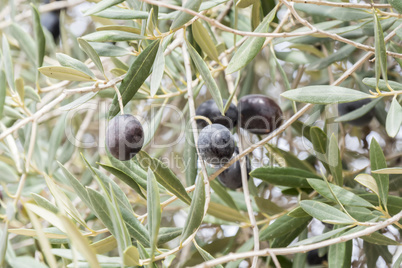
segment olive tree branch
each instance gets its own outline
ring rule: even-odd
[[[24,126],[28,123],[32,121],[37,120],[52,109],[61,102],[67,97],[76,93],[80,93],[93,91],[95,92],[104,89],[112,87],[116,84],[122,81],[125,75],[118,77],[108,81],[108,82],[101,84],[95,83],[91,86],[76,89],[64,90],[60,95],[44,106],[39,110],[32,115],[23,119],[4,131],[0,135],[0,141],[20,128]]]
[[[322,30],[319,29],[314,26],[305,19],[300,16],[294,8],[292,3],[290,3],[286,0],[281,0],[288,8],[296,19],[298,21],[305,26],[311,29],[311,30],[335,40],[355,46],[357,48],[367,51],[375,52],[375,48],[367,45],[361,44],[340,36],[338,34],[332,33]],[[386,51],[387,55],[397,58],[402,58],[402,54],[397,53],[388,51]]]
[[[316,31],[301,32],[287,33],[261,33],[242,31],[231,28],[225,25],[214,19],[208,17],[204,15],[189,9],[179,6],[172,5],[161,1],[147,0],[140,0],[147,3],[158,6],[172,9],[185,12],[199,18],[208,22],[213,26],[222,30],[228,32],[242,36],[268,37],[273,37],[277,38],[281,37],[285,38],[286,37],[290,37],[303,36],[311,34],[316,33]]]
[[[364,4],[366,3],[360,4],[337,2],[320,1],[314,0],[289,0],[289,2],[299,3],[308,4],[322,5],[336,7],[355,8],[372,9],[373,7],[376,8],[391,8],[391,4],[372,4],[374,3],[368,4]]]
[[[225,256],[209,261],[203,263],[193,267],[198,268],[205,268],[212,267],[216,265],[233,261],[240,259],[248,258],[254,256],[269,256],[270,251],[275,254],[280,255],[288,255],[292,254],[305,252],[320,248],[347,241],[364,236],[370,235],[376,231],[382,229],[399,221],[402,217],[402,211],[390,218],[373,226],[371,226],[361,231],[326,240],[324,241],[307,245],[303,245],[295,247],[267,249],[261,250],[257,252],[252,251],[240,253],[231,253]]]
[[[234,29],[224,25],[214,19],[210,18],[192,10],[158,1],[150,0],[140,0],[150,4],[185,12],[192,15],[200,18],[208,22],[212,25],[224,31],[243,36],[269,37],[273,37],[277,38],[281,37],[285,38],[288,37],[300,36],[304,36],[317,33],[324,35],[332,39],[355,46],[357,48],[367,51],[375,51],[375,48],[367,45],[361,44],[340,36],[336,34],[327,32],[319,29],[315,27],[306,20],[300,17],[294,9],[292,4],[285,0],[281,0],[291,11],[292,13],[299,22],[311,29],[311,31],[303,32],[281,33],[265,33],[247,32]],[[387,55],[398,58],[402,58],[402,54],[386,51]]]

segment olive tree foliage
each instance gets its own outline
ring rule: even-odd
[[[400,248],[402,208],[401,188],[402,172],[401,98],[402,26],[400,1],[243,0],[204,0],[170,1],[140,0],[64,1],[42,4],[38,2],[0,0],[0,183],[0,263],[6,267],[235,267],[308,267],[306,260],[307,252],[317,249],[320,256],[326,255],[329,267],[369,266],[400,267],[402,260]],[[260,94],[271,97],[281,106],[284,116],[282,125],[268,135],[255,135],[239,128],[232,130],[240,152],[225,166],[213,167],[198,159],[196,144],[198,133],[194,117],[196,108],[211,97],[222,112],[232,103],[249,94]],[[131,161],[118,161],[105,150],[105,130],[109,119],[123,110],[140,120],[144,126],[146,144]],[[222,186],[217,179],[220,173],[238,160],[241,164],[243,187],[232,191]],[[41,15],[60,9],[60,37],[55,40],[41,24]],[[371,98],[371,103],[339,117],[336,104],[356,101]],[[355,127],[347,123],[373,110],[376,117],[367,126]],[[246,155],[252,167],[246,170]]]

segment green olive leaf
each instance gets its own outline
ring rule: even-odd
[[[134,96],[150,74],[151,69],[154,63],[155,58],[157,54],[158,49],[160,40],[159,39],[152,42],[133,62],[128,71],[119,88],[122,98],[123,105],[126,105]],[[109,111],[109,117],[114,117],[119,112],[120,108],[118,104],[117,96],[114,96],[113,102]]]
[[[205,188],[203,178],[201,175],[196,182],[196,188],[192,200],[189,213],[185,222],[182,234],[180,241],[180,245],[190,236],[197,231],[202,222],[204,216],[205,200]]]

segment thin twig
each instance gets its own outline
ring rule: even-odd
[[[310,34],[317,33],[314,31],[303,32],[283,33],[262,33],[242,31],[234,29],[224,25],[216,20],[194,11],[193,10],[184,8],[184,7],[172,5],[161,1],[147,0],[140,0],[147,3],[158,6],[172,9],[185,12],[199,18],[208,22],[213,26],[222,30],[228,32],[242,36],[268,37],[276,37],[274,38],[284,37],[282,38],[289,37],[304,36]]]
[[[391,8],[391,5],[387,4],[372,4],[374,3],[368,4],[361,3],[357,4],[352,3],[334,2],[323,1],[311,0],[289,0],[289,2],[299,3],[308,4],[321,5],[337,7],[354,8],[362,8],[366,9],[379,8]]]
[[[375,52],[375,48],[373,47],[361,44],[340,36],[334,33],[332,33],[322,30],[319,29],[314,26],[305,19],[300,16],[294,8],[292,3],[290,3],[286,0],[281,0],[288,8],[296,19],[298,21],[305,26],[311,29],[311,30],[335,40],[355,46],[355,47],[366,51],[370,51]],[[387,55],[397,58],[402,58],[402,54],[397,53],[388,51],[386,51]]]
[[[196,268],[206,268],[213,267],[220,264],[241,259],[249,258],[255,256],[269,256],[270,252],[277,255],[287,255],[305,252],[324,247],[348,241],[357,238],[364,236],[370,235],[376,231],[384,228],[393,224],[398,221],[402,218],[402,211],[397,214],[391,218],[379,223],[374,226],[371,226],[361,231],[326,240],[321,242],[305,245],[295,247],[266,249],[258,251],[259,252],[252,251],[240,253],[231,253],[225,256],[209,261],[203,263],[193,267]]]

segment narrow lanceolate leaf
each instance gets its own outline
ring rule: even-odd
[[[56,201],[58,208],[59,208],[63,211],[67,212],[72,218],[82,225],[82,226],[87,227],[86,223],[82,217],[81,217],[80,213],[75,207],[71,200],[68,197],[61,189],[61,188],[56,185],[52,178],[45,174],[45,180],[47,185],[49,189]]]
[[[367,113],[374,108],[377,103],[382,100],[382,97],[379,97],[372,101],[367,104],[366,104],[355,110],[337,118],[335,121],[335,122],[339,122],[350,121],[359,118]]]
[[[85,103],[91,99],[99,93],[100,92],[90,92],[86,94],[79,97],[73,101],[62,106],[58,109],[65,111],[69,111],[75,109],[81,105]]]
[[[342,186],[343,185],[342,164],[340,156],[340,153],[337,140],[334,134],[331,137],[328,150],[328,162],[332,176],[336,185]]]
[[[311,217],[308,215],[304,217],[299,217],[297,218],[286,215],[283,215],[267,227],[266,228],[261,230],[260,235],[260,240],[270,240],[284,235],[290,231],[288,230],[293,230],[305,224],[311,220]]]
[[[174,20],[170,28],[172,30],[173,30],[183,25],[195,16],[192,15],[182,11],[179,14]],[[192,10],[196,12],[199,10],[202,0],[194,0],[190,1],[186,1],[184,5],[184,8]]]
[[[386,122],[386,130],[389,136],[393,138],[396,136],[400,129],[402,122],[402,108],[398,101],[397,100],[396,95],[393,99],[387,115]]]
[[[119,209],[128,231],[131,237],[137,240],[144,245],[148,247],[149,243],[149,235],[146,229],[139,221],[134,215],[130,205],[127,199],[124,194],[115,183],[110,180],[104,173],[97,169],[92,167],[84,157],[84,159],[87,165],[96,177],[95,177],[105,193],[110,192],[111,187],[116,193],[116,199],[120,204]],[[96,211],[98,216],[102,216],[105,218],[100,217],[109,230],[110,223],[113,230],[113,223],[109,214],[110,213],[107,208],[108,199],[104,198],[101,194],[89,188],[86,188],[90,196],[93,205],[93,199],[98,200],[104,204],[98,206],[94,208]],[[117,235],[116,231],[111,232],[115,235]]]
[[[86,40],[79,38],[78,37],[78,42],[81,47],[86,54],[88,55],[100,72],[104,75],[105,75],[103,66],[98,54],[97,53],[94,49]]]
[[[116,8],[112,7],[97,13],[93,15],[95,16],[105,18],[123,20],[143,19],[147,19],[148,17],[148,12],[136,10],[128,9]]]
[[[0,118],[2,118],[5,103],[6,91],[6,76],[3,70],[0,70]]]
[[[402,168],[398,168],[394,167],[396,168],[386,168],[373,171],[372,172],[372,173],[379,174],[402,174]]]
[[[26,203],[24,206],[28,209],[33,212],[40,217],[50,223],[61,231],[65,233],[66,232],[64,226],[57,215],[47,210],[46,209],[30,203]]]
[[[374,207],[371,203],[367,201],[355,194],[339,186],[329,183],[329,187],[331,187],[332,193],[330,190],[327,183],[321,180],[317,179],[307,179],[309,184],[311,185],[314,190],[324,197],[332,201],[336,201],[335,196],[334,198],[333,193],[343,205],[348,206]]]
[[[121,94],[122,98],[123,105],[126,105],[134,96],[138,90],[145,81],[149,75],[157,53],[159,45],[160,40],[158,39],[151,43],[135,60],[130,67],[125,78],[123,80],[120,86],[119,90]],[[114,117],[119,112],[120,108],[119,108],[117,96],[114,96],[113,102],[109,111],[109,117]]]
[[[43,67],[39,68],[39,71],[46,76],[56,79],[60,80],[79,81],[95,81],[95,79],[85,73],[82,72],[69,67],[57,66],[46,66],[48,67]]]
[[[281,94],[281,96],[294,101],[307,103],[320,104],[343,103],[347,102],[351,102],[363,99],[370,98],[371,95],[363,92],[347,88],[335,86],[329,86],[322,85],[318,86],[309,86],[287,91]]]
[[[205,261],[213,260],[215,259],[210,253],[206,251],[197,244],[195,240],[193,240],[193,243],[197,250]],[[214,268],[223,268],[223,266],[221,265],[218,265],[214,266]]]
[[[308,66],[307,70],[321,70],[329,66],[333,63],[347,58],[357,49],[355,46],[349,45],[344,45],[344,46],[334,53],[328,56],[318,60],[312,63]],[[368,37],[364,37],[353,41],[359,43],[363,43],[367,38]]]
[[[192,200],[189,213],[186,220],[180,241],[180,245],[190,236],[197,231],[202,222],[204,216],[205,200],[205,191],[204,182],[202,176],[200,176],[197,181],[195,191]]]
[[[111,191],[110,187],[112,188],[121,209],[125,208],[126,209],[130,212],[134,212],[132,210],[131,204],[130,204],[128,199],[122,189],[107,175],[102,171],[96,168],[92,168],[92,169],[95,173],[99,179],[104,184],[108,191]]]
[[[6,36],[3,33],[2,40],[2,59],[3,59],[5,75],[7,80],[8,84],[12,91],[15,91],[14,72],[14,68],[12,60],[11,53],[8,41]]]
[[[385,43],[384,39],[384,35],[381,24],[378,18],[376,11],[374,11],[373,14],[374,18],[375,38],[375,54],[376,58],[375,62],[376,78],[376,82],[377,86],[378,86],[381,74],[381,72],[383,77],[386,82],[387,82],[387,59]]]
[[[398,246],[402,245],[398,242],[388,237],[377,232],[373,232],[375,233],[369,234],[371,235],[360,237],[364,240],[370,243],[380,245],[394,245]]]
[[[154,175],[151,169],[148,169],[147,193],[147,198],[148,220],[148,230],[150,234],[151,260],[154,256],[155,251],[157,247],[157,243],[159,230],[161,221],[161,213],[160,198],[159,193],[158,184]]]
[[[392,267],[393,268],[399,268],[401,266],[402,262],[402,253],[400,253],[399,257],[397,259],[394,263]],[[401,4],[400,11],[402,14],[402,6]],[[398,0],[394,0],[396,1]]]
[[[99,2],[94,6],[87,10],[87,11],[83,14],[87,16],[105,10],[105,9],[115,5],[119,4],[125,0],[103,0]]]
[[[372,139],[370,146],[370,156],[371,170],[375,170],[380,169],[387,168],[386,160],[382,149],[378,143],[375,139]],[[387,207],[387,203],[389,186],[389,175],[387,174],[377,174],[373,173],[372,176],[375,180],[378,187],[378,191],[381,202],[385,209]]]
[[[307,178],[320,178],[320,177],[311,172],[300,169],[295,168],[283,167],[262,167],[254,170],[249,174],[254,177],[272,184],[297,188],[311,188],[307,181]]]
[[[195,40],[202,50],[212,59],[217,62],[219,62],[218,56],[218,52],[214,43],[207,30],[199,20],[196,20],[192,25],[192,30],[193,36]]]
[[[114,249],[117,248],[117,242],[114,236],[112,235],[111,235],[107,237],[91,244],[91,246],[95,251],[98,254],[103,254],[109,252]]]
[[[26,211],[33,226],[35,230],[35,233],[37,236],[38,241],[41,247],[41,250],[48,264],[51,268],[56,267],[57,267],[57,264],[55,256],[51,253],[51,245],[49,241],[46,237],[43,229],[41,224],[39,220],[34,213],[27,209]],[[0,241],[2,242],[0,248],[7,245],[8,243],[8,239],[5,241]],[[4,235],[7,235],[8,233],[6,228]],[[9,226],[7,221],[5,226]],[[4,256],[2,253],[2,257]]]
[[[9,221],[5,221],[4,225],[3,226],[1,231],[0,229],[0,266],[4,266],[5,262],[5,258],[8,246],[9,246],[9,225]]]
[[[116,233],[114,229],[113,223],[111,219],[110,214],[108,210],[107,204],[103,195],[91,188],[86,188],[92,204],[93,209],[92,211],[97,217],[114,236],[116,236]]]
[[[376,78],[364,78],[362,81],[364,84],[374,89],[376,89],[377,84],[376,82]],[[385,80],[380,79],[378,86],[379,89],[383,91],[389,91],[389,89]],[[388,81],[389,85],[395,90],[402,90],[402,84],[394,81]]]
[[[69,184],[74,190],[75,192],[80,198],[88,207],[88,208],[93,209],[92,206],[92,204],[89,196],[88,193],[83,185],[66,169],[62,164],[58,162],[59,166],[63,172]]]
[[[126,226],[119,208],[117,200],[112,187],[111,186],[107,187],[109,188],[110,192],[106,194],[105,200],[107,204],[108,208],[113,224],[116,234],[116,239],[118,243],[118,247],[120,256],[123,257],[124,255],[124,250],[133,244],[131,244],[131,239]]]
[[[130,266],[137,266],[141,263],[139,263],[139,258],[140,258],[138,249],[132,245],[131,244],[123,253],[123,260],[125,265]]]
[[[62,53],[56,53],[56,57],[58,61],[61,65],[65,67],[69,67],[76,70],[80,71],[88,75],[93,78],[95,78],[95,76],[91,70],[82,62],[67,55]]]
[[[194,141],[194,136],[191,127],[185,129],[185,146],[183,154],[183,158],[184,162],[185,170],[186,185],[189,186],[194,185],[197,174],[197,163],[198,157]]]
[[[129,175],[124,172],[125,171],[120,170],[117,168],[104,164],[100,164],[100,166],[111,173],[119,179],[125,183],[132,188],[132,189],[143,197],[145,198],[145,197],[140,187],[134,179]],[[146,182],[143,186],[142,184],[143,189],[146,189]]]
[[[352,227],[350,226],[346,226],[344,227],[338,228],[327,232],[320,235],[308,238],[293,244],[291,245],[293,246],[297,246],[310,244],[322,241],[332,237],[337,234],[342,232]]]
[[[362,185],[368,188],[373,192],[379,197],[379,189],[376,181],[371,175],[362,173],[362,174],[357,175],[355,178],[356,181]]]
[[[206,63],[205,62],[191,44],[187,41],[187,47],[190,55],[197,69],[200,73],[206,85],[214,100],[222,114],[224,114],[223,111],[223,103],[220,91]]]
[[[246,217],[237,210],[227,206],[218,203],[212,202],[210,202],[208,208],[207,213],[215,217],[226,221],[233,222],[243,222],[248,223],[249,221],[247,217]]]
[[[353,248],[352,240],[332,245],[329,248],[328,259],[329,267],[351,267],[352,248]],[[340,228],[342,227],[340,226],[335,226],[335,229]],[[336,237],[343,235],[339,233],[338,233]]]
[[[40,15],[36,7],[31,3],[31,7],[33,15],[34,21],[33,19],[34,25],[34,30],[36,43],[36,47],[37,55],[36,53],[37,59],[37,67],[41,67],[43,63],[43,61],[45,54],[45,50],[46,44],[44,32],[40,21]]]
[[[328,138],[324,131],[321,128],[317,127],[311,127],[310,130],[310,136],[311,142],[312,142],[316,157],[321,161],[325,168],[329,171],[328,159],[327,152],[328,142]]]
[[[239,0],[238,2],[237,0],[236,6],[240,8],[245,8],[256,3],[257,2],[259,2],[259,0]]]
[[[150,84],[151,96],[154,96],[157,92],[160,86],[164,72],[165,66],[165,62],[164,51],[162,43],[160,43],[153,67],[153,70]]]
[[[401,14],[402,14],[402,2],[401,2],[397,0],[388,0],[388,3],[397,11]],[[401,259],[401,257],[397,258],[400,259]]]
[[[167,242],[181,235],[183,229],[179,227],[163,227],[161,228],[160,228],[158,236],[158,245],[162,245]]]
[[[189,205],[191,203],[191,199],[188,195],[185,189],[180,181],[172,171],[164,164],[160,160],[150,157],[145,151],[140,151],[138,155],[140,163],[145,170],[149,168],[153,171],[157,181],[170,192]]]
[[[136,34],[122,31],[112,30],[107,30],[109,31],[104,31],[94,32],[86,35],[81,38],[84,39],[89,42],[114,42],[125,41],[140,40],[145,39],[145,37],[141,35]]]
[[[22,102],[24,102],[25,93],[24,88],[24,80],[20,77],[18,77],[15,82],[17,92]]]
[[[17,24],[13,23],[10,27],[11,31],[11,35],[17,40],[20,47],[25,53],[31,62],[32,63],[36,65],[36,54],[35,43],[34,41],[29,34],[22,29],[22,27]]]
[[[229,63],[226,70],[226,74],[229,74],[239,70],[245,66],[255,58],[255,57],[260,51],[265,41],[265,37],[253,37],[248,38],[240,48],[238,49]],[[269,13],[254,31],[256,33],[264,33],[268,32],[269,25],[275,17],[276,12],[277,10],[277,6]]]
[[[52,130],[50,138],[48,145],[48,157],[46,163],[49,174],[52,174],[54,169],[55,164],[54,161],[56,158],[57,149],[60,147],[63,136],[65,133],[66,119],[66,115],[63,115],[59,117],[57,122]]]
[[[331,206],[324,203],[312,200],[304,200],[300,202],[301,207],[309,214],[313,217],[319,220],[327,223],[338,224],[352,224],[356,222],[345,213]]]
[[[35,202],[40,206],[56,214],[59,212],[59,209],[52,203],[45,198],[37,194],[33,193],[31,195]]]
[[[60,220],[62,221],[63,225],[65,228],[71,242],[73,246],[88,262],[91,268],[92,267],[99,268],[101,267],[97,259],[95,252],[91,247],[87,238],[83,236],[76,226],[67,216],[63,215],[59,215]]]

